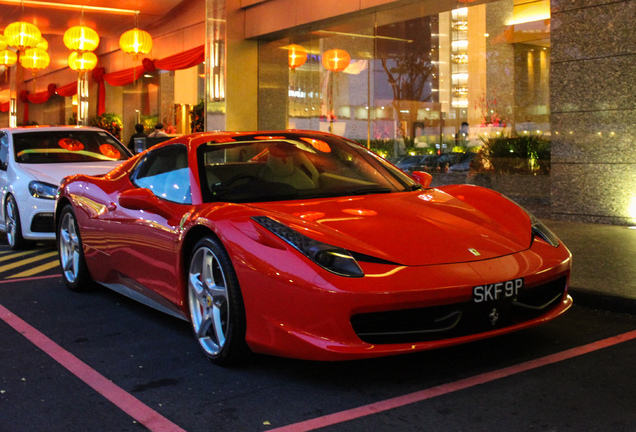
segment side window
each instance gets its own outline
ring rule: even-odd
[[[146,156],[139,164],[133,174],[131,180],[136,186],[149,189],[159,198],[169,201],[184,204],[191,204],[191,193],[189,172],[187,158],[187,150],[185,146],[177,144],[149,152]]]
[[[8,136],[6,133],[0,132],[0,170],[7,170],[9,153],[8,148]]]

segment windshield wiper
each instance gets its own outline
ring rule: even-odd
[[[355,190],[353,191],[349,191],[348,194],[353,195],[379,194],[384,193],[389,193],[393,192],[393,189],[389,188],[373,187],[372,188],[368,188]]]
[[[418,184],[414,184],[410,186],[409,186],[404,189],[404,191],[408,192],[413,191],[418,191],[423,189],[422,185]]]

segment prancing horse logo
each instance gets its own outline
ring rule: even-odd
[[[489,318],[492,325],[494,326],[499,318],[499,316],[498,312],[496,308],[493,308],[489,315]]]

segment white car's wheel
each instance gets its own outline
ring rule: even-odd
[[[20,216],[17,203],[12,195],[9,195],[7,199],[5,210],[5,223],[7,242],[10,248],[15,250],[22,249],[28,246],[29,242],[25,240],[22,234],[22,228]]]
[[[211,362],[221,365],[230,365],[243,359],[248,352],[245,342],[245,314],[242,297],[237,278],[230,259],[225,250],[217,240],[207,237],[199,241],[195,247],[191,256],[188,275],[188,297],[191,321],[194,334],[203,352]]]
[[[58,251],[60,263],[64,280],[68,288],[74,291],[83,291],[91,287],[93,283],[88,271],[85,260],[81,239],[74,212],[71,206],[67,205],[61,212],[57,233]]]

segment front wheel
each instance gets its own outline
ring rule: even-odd
[[[93,284],[87,268],[81,239],[75,215],[71,206],[67,205],[62,211],[60,217],[60,221],[57,230],[57,238],[59,259],[65,284],[73,291],[84,291],[89,289]]]
[[[188,278],[188,296],[190,315],[193,331],[199,345],[208,359],[217,365],[229,365],[237,363],[245,358],[249,351],[245,342],[245,314],[242,296],[236,275],[229,257],[222,245],[217,240],[210,237],[202,238],[196,245],[190,259]]]
[[[7,199],[5,210],[5,225],[7,241],[10,248],[14,250],[24,249],[28,246],[29,242],[25,240],[22,234],[22,229],[20,216],[17,203],[12,195],[9,195]]]

